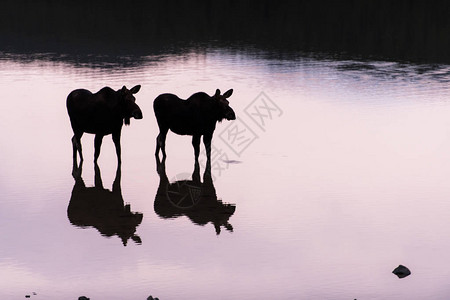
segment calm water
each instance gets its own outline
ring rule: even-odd
[[[280,60],[265,54],[207,50],[183,54],[151,56],[139,59],[124,57],[120,66],[104,62],[81,63],[59,60],[44,54],[39,57],[0,56],[0,130],[1,134],[0,203],[0,299],[14,299],[76,299],[83,294],[93,299],[146,299],[150,294],[162,300],[177,299],[448,299],[450,295],[450,136],[450,66],[348,61],[308,58]],[[131,224],[104,215],[103,224],[118,226],[126,246],[118,235],[92,226],[103,221],[86,213],[84,223],[76,225],[68,212],[69,200],[80,190],[72,174],[71,130],[65,106],[65,98],[71,90],[82,87],[95,91],[106,85],[116,89],[142,84],[142,90],[135,96],[144,114],[143,120],[134,120],[122,132],[122,164],[120,181],[123,200],[133,213],[142,213],[142,221]],[[200,90],[213,95],[215,88],[235,90],[229,101],[239,120],[218,124],[213,141],[213,176],[204,193],[191,182],[194,165],[190,138],[168,133],[165,173],[158,174],[154,153],[157,128],[152,107],[153,99],[161,93],[171,92],[185,98]],[[105,137],[99,164],[104,189],[111,190],[116,174],[116,158],[111,137]],[[190,204],[163,198],[164,205],[154,205],[158,189],[170,197],[184,187],[194,202],[209,201],[214,208],[194,215]],[[93,135],[85,135],[82,140],[85,159],[81,176],[87,188],[94,187]],[[390,272],[401,263],[409,267],[413,275],[400,280]],[[108,191],[98,191],[98,197],[112,197]],[[164,185],[164,174],[173,186]],[[87,195],[92,189],[81,190],[81,195]]]

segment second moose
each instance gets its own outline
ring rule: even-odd
[[[200,151],[200,140],[203,135],[203,142],[205,146],[207,158],[207,162],[210,163],[211,151],[211,142],[217,121],[221,122],[224,119],[231,120],[235,120],[236,116],[227,99],[233,94],[233,89],[229,90],[222,95],[218,88],[214,95],[210,96],[203,92],[195,93],[186,100],[181,99],[177,96],[169,93],[159,95],[154,101],[153,106],[160,132],[156,140],[156,150],[155,155],[159,156],[160,149],[164,159],[166,156],[165,146],[166,136],[169,129],[173,132],[180,135],[188,135],[192,136],[192,144],[194,148],[195,158],[197,164]]]

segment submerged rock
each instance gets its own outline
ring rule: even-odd
[[[84,296],[81,296],[77,299],[80,300],[89,300],[91,299]]]
[[[406,267],[402,265],[399,265],[398,267],[394,269],[392,273],[393,273],[399,277],[399,278],[403,278],[409,276],[411,273],[411,271]]]

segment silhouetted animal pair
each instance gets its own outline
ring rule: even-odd
[[[74,135],[72,139],[73,151],[73,159],[76,164],[77,150],[82,162],[83,158],[81,140],[83,133],[95,134],[94,145],[94,162],[97,162],[103,138],[106,135],[112,134],[112,138],[115,145],[118,163],[121,164],[121,150],[120,139],[123,123],[129,126],[131,118],[142,119],[143,115],[141,110],[137,104],[134,96],[140,89],[140,84],[128,90],[124,85],[122,89],[115,91],[107,86],[94,94],[85,89],[78,89],[73,91],[68,95],[66,105]],[[200,152],[200,140],[202,135],[207,155],[207,162],[210,162],[211,142],[216,123],[224,119],[235,120],[236,116],[227,99],[232,95],[233,89],[228,90],[222,96],[218,88],[214,95],[210,96],[203,92],[199,92],[194,94],[185,101],[172,94],[161,94],[154,101],[153,107],[160,131],[157,137],[155,155],[159,157],[159,151],[162,151],[163,158],[166,158],[165,144],[166,136],[169,129],[178,135],[193,135],[192,141],[196,163]]]

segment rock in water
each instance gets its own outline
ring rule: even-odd
[[[399,278],[403,278],[409,276],[411,273],[411,271],[406,267],[402,265],[399,265],[398,267],[394,269],[392,273],[393,273],[399,277]]]

